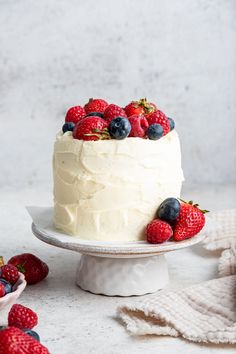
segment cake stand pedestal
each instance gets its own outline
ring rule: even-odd
[[[97,294],[101,294],[111,296],[122,296],[143,295],[148,293],[152,293],[164,287],[168,284],[168,266],[165,258],[164,253],[177,250],[194,245],[203,240],[205,236],[205,230],[194,237],[180,242],[168,242],[157,245],[150,244],[144,241],[124,243],[118,242],[107,242],[86,240],[66,235],[55,229],[52,220],[52,208],[46,208],[30,207],[28,210],[33,219],[32,228],[33,233],[38,239],[51,245],[81,253],[76,276],[76,282],[78,286],[87,291]]]

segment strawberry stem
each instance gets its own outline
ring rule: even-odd
[[[4,264],[4,259],[1,255],[0,257],[0,266],[1,268]]]
[[[180,201],[186,204],[192,205],[192,206],[197,208],[204,214],[210,212],[210,211],[205,209],[203,210],[199,208],[199,204],[193,204],[195,203],[191,200],[188,202],[187,202],[180,198],[178,198]]]

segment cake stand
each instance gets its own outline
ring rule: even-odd
[[[33,220],[32,227],[33,234],[39,239],[47,244],[74,251],[81,254],[76,275],[76,283],[83,289],[96,294],[101,294],[111,296],[122,296],[141,295],[154,292],[166,286],[169,280],[168,273],[168,266],[164,254],[173,251],[194,245],[203,240],[206,232],[206,228],[200,233],[194,237],[180,242],[176,242],[172,241],[157,245],[150,244],[144,241],[123,243],[119,242],[109,242],[85,240],[75,237],[69,236],[60,232],[54,227],[52,222],[53,208],[43,207],[28,207],[27,209]]]

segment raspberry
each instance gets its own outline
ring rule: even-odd
[[[14,304],[16,305],[13,305],[8,315],[8,325],[10,326],[14,326],[18,328],[22,329],[26,328],[31,329],[37,325],[38,321],[38,317],[36,313],[29,308],[25,307],[24,306],[19,304]]]
[[[164,133],[165,136],[170,130],[170,124],[168,119],[164,113],[159,110],[156,111],[146,116],[146,118],[148,122],[149,125],[155,124],[159,124],[163,127]]]
[[[105,109],[104,114],[104,119],[109,123],[110,123],[112,119],[119,117],[127,117],[125,111],[120,107],[114,104],[111,104]]]
[[[156,244],[158,243],[162,243],[170,239],[170,238],[173,234],[173,231],[171,227],[167,222],[157,219],[156,219],[152,221],[147,225],[146,230],[147,241],[150,243]]]
[[[131,126],[131,131],[129,135],[129,137],[139,137],[141,138],[145,136],[147,128],[148,128],[148,123],[146,119],[143,115],[134,115],[128,118],[130,122]]]
[[[0,269],[0,278],[4,279],[13,285],[16,283],[19,278],[19,275],[18,270],[15,266],[11,264],[9,264],[2,266]]]

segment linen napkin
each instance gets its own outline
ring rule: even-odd
[[[220,231],[210,232],[207,236],[203,246],[209,250],[224,250],[219,260],[219,274],[220,278],[215,279],[192,286],[185,289],[160,292],[144,299],[134,304],[124,305],[118,308],[118,315],[122,320],[128,331],[134,335],[144,335],[148,334],[163,335],[169,335],[174,337],[181,336],[188,340],[196,342],[219,343],[225,343],[232,344],[236,343],[236,209],[212,213],[212,218],[221,225]]]

